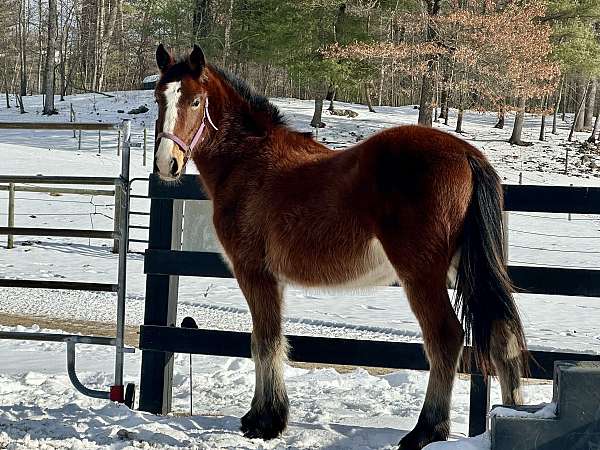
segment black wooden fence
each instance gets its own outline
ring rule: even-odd
[[[140,331],[140,347],[143,351],[140,393],[140,409],[148,412],[164,414],[170,411],[174,352],[216,355],[232,357],[250,357],[250,333],[176,328],[176,316],[179,276],[232,277],[230,271],[217,254],[181,250],[183,200],[206,200],[196,176],[186,175],[177,185],[163,183],[153,174],[149,181],[150,213],[149,244],[145,255],[146,291],[145,316]],[[401,369],[428,370],[429,366],[421,344],[302,336],[287,336],[291,346],[290,357],[292,361]],[[550,187],[511,185],[505,187],[505,210],[512,211],[563,213],[600,214],[600,188]],[[523,266],[509,266],[511,277],[518,288],[531,293],[600,297],[600,270],[552,268]],[[471,375],[469,435],[479,434],[486,429],[489,409],[489,382],[477,370],[474,364],[461,364],[460,371]],[[552,379],[554,362],[561,360],[600,360],[600,355],[532,351],[531,356],[531,378]],[[467,363],[471,358],[470,348],[466,348],[462,358]]]

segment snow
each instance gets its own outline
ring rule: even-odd
[[[492,409],[489,416],[508,417],[530,418],[543,419],[549,419],[556,418],[557,404],[552,402],[538,405],[539,409],[533,412],[517,410],[510,408],[500,406]]]
[[[244,440],[238,431],[239,419],[250,404],[254,383],[253,362],[244,359],[194,356],[193,381],[194,416],[189,418],[189,355],[176,355],[173,398],[175,415],[157,417],[80,395],[71,387],[66,374],[64,344],[0,340],[0,446],[10,448],[285,448],[298,449],[324,447],[347,449],[395,448],[402,435],[414,426],[424,397],[428,373],[403,371],[378,376],[359,369],[344,374],[328,368],[304,369],[287,366],[285,374],[292,406],[290,427],[282,437],[270,442]],[[293,288],[286,290],[286,333],[414,342],[421,341],[421,334],[401,288],[381,288],[366,291],[338,293],[308,292]],[[508,116],[505,130],[494,129],[495,114],[465,113],[464,137],[484,151],[507,183],[517,183],[521,172],[524,184],[600,186],[600,154],[585,155],[578,147],[566,143],[569,122],[559,122],[559,134],[531,147],[512,147],[505,142],[511,132],[512,118]],[[118,176],[121,162],[116,153],[116,132],[102,132],[102,152],[98,154],[97,132],[83,132],[81,151],[71,132],[53,131],[0,130],[1,174],[87,175]],[[596,268],[600,265],[600,216],[529,213],[511,213],[509,219],[509,260],[517,264]],[[17,247],[9,251],[0,247],[0,277],[67,279],[81,281],[116,282],[117,257],[110,252],[111,242],[82,239],[16,236]],[[600,353],[600,307],[598,299],[520,294],[517,298],[531,349]],[[151,91],[114,92],[114,99],[91,94],[73,96],[58,104],[59,116],[41,116],[41,97],[24,98],[27,115],[21,116],[15,109],[0,109],[0,120],[65,121],[71,102],[79,120],[112,122],[131,117],[134,142],[141,142],[144,125],[152,137],[156,110]],[[0,310],[1,314],[113,323],[117,303],[114,294],[0,288]],[[112,197],[45,194],[17,192],[16,226],[112,229],[113,203]],[[250,331],[250,314],[234,279],[181,278],[178,317],[193,316],[202,328]],[[378,107],[375,114],[360,105],[339,103],[336,107],[353,109],[360,114],[355,118],[323,115],[328,127],[319,130],[318,139],[335,148],[342,148],[382,128],[416,121],[417,111],[410,106],[400,108]],[[465,377],[456,378],[451,415],[453,442],[432,444],[427,449],[489,449],[488,435],[465,440],[468,420],[468,383]],[[88,386],[105,389],[112,381],[113,350],[107,348],[78,345],[78,373]],[[131,253],[128,262],[127,324],[139,325],[143,319],[144,280],[142,255]],[[296,129],[308,131],[314,102],[293,99],[273,99]],[[551,384],[529,380],[524,393],[527,403],[536,404],[552,400]],[[133,148],[131,177],[146,177],[152,165],[142,166],[142,148]],[[126,355],[125,381],[138,382],[140,354]],[[524,138],[533,142],[537,139],[539,118],[527,117]],[[0,222],[7,214],[6,192],[0,191]],[[148,211],[148,200],[133,199],[133,210]],[[136,115],[120,113],[145,104],[151,111]],[[133,193],[145,193],[146,182],[133,182]],[[132,215],[132,224],[147,225],[147,217]],[[499,387],[493,384],[492,403],[500,403]],[[564,175],[564,155],[569,147],[569,175]],[[135,230],[133,237],[145,238],[145,230]],[[143,250],[142,244],[132,244],[133,250]],[[580,141],[588,136],[575,134]]]
[[[147,75],[143,80],[143,83],[152,83],[157,82],[160,76],[157,74]]]

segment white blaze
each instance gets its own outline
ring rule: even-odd
[[[177,107],[181,94],[180,90],[181,86],[181,82],[179,81],[167,83],[164,93],[166,100],[166,108],[163,125],[163,132],[173,133],[177,120]],[[157,165],[161,174],[169,174],[170,163],[173,156],[172,154],[172,150],[175,144],[170,140],[163,137],[160,141],[156,156]]]

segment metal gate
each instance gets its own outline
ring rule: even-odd
[[[126,348],[124,344],[127,252],[129,243],[129,222],[130,182],[129,178],[131,135],[131,122],[127,119],[119,123],[0,123],[0,128],[71,130],[107,130],[120,131],[122,136],[121,173],[119,177],[38,176],[24,176],[0,175],[0,183],[19,183],[89,185],[113,185],[121,200],[114,205],[121,210],[114,212],[121,217],[115,230],[50,229],[46,228],[0,227],[0,235],[25,235],[79,237],[94,239],[118,239],[118,278],[116,283],[97,283],[70,281],[9,279],[0,279],[0,287],[33,288],[113,292],[117,293],[116,330],[115,337],[88,336],[80,335],[27,332],[0,332],[0,339],[16,339],[37,341],[62,342],[67,343],[67,371],[72,384],[78,391],[87,396],[121,402],[132,408],[134,400],[135,388],[134,384],[129,384],[125,387],[123,383],[123,372],[124,354],[134,352],[134,348]],[[75,364],[76,358],[76,344],[89,344],[114,346],[116,352],[113,384],[109,390],[94,390],[83,385],[77,377]]]

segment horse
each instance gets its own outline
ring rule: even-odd
[[[503,248],[502,189],[498,175],[479,149],[452,135],[424,126],[401,126],[383,130],[347,149],[334,151],[313,139],[310,133],[293,131],[275,105],[253,91],[245,82],[207,62],[201,48],[195,45],[190,53],[177,61],[161,43],[155,54],[160,76],[155,89],[158,111],[155,148],[155,170],[165,182],[176,182],[190,158],[196,164],[202,188],[213,202],[213,223],[224,254],[248,304],[252,318],[251,351],[255,366],[255,389],[250,409],[241,419],[241,430],[247,438],[275,439],[286,429],[290,409],[283,374],[288,347],[282,331],[283,288],[289,283],[310,288],[355,288],[400,282],[422,330],[425,351],[431,370],[424,403],[415,427],[398,442],[401,450],[417,450],[432,442],[447,439],[450,427],[449,413],[453,382],[465,340],[472,343],[476,361],[484,374],[495,373],[500,379],[503,404],[521,404],[521,380],[525,366],[526,343],[507,270]],[[456,274],[455,305],[449,297],[447,279]]]

